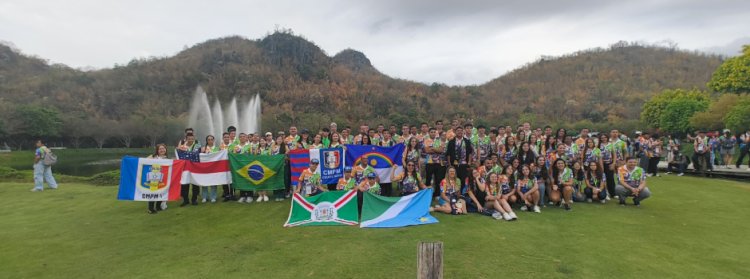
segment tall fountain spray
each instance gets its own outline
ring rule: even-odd
[[[259,94],[249,98],[247,102],[238,102],[237,97],[233,97],[228,106],[225,110],[218,99],[214,99],[213,106],[210,105],[209,98],[206,92],[198,85],[194,94],[191,104],[189,113],[188,126],[195,129],[197,139],[204,142],[206,136],[210,134],[214,136],[217,141],[221,140],[221,136],[228,126],[235,126],[239,133],[260,133],[261,100]]]

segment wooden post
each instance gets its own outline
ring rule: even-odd
[[[421,242],[418,246],[418,264],[417,279],[443,279],[443,242]]]

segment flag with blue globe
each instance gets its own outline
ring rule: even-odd
[[[260,190],[275,190],[284,188],[284,181],[283,177],[285,164],[283,155],[260,155],[238,154],[229,154],[229,158],[232,177],[232,183],[234,188],[241,190],[251,191]]]

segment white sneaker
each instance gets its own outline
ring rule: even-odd
[[[550,201],[549,202],[548,204],[550,205],[554,205],[554,202]]]
[[[499,220],[503,218],[504,217],[501,213],[497,212],[494,212],[492,215],[493,218],[497,220]]]
[[[253,198],[251,197],[247,197],[245,201],[247,204],[248,202],[248,204],[253,202]]]
[[[262,196],[258,196],[258,199],[257,197],[256,202],[260,202],[263,201],[263,197]]]
[[[509,214],[511,218],[511,220],[517,220],[517,217],[515,213],[514,212],[510,212]]]
[[[539,207],[540,206],[534,206],[533,210],[534,210],[535,213],[541,213],[541,211]]]
[[[200,202],[205,203],[208,201],[205,199],[206,198],[202,199],[202,201]]]
[[[162,210],[166,210],[168,208],[167,203],[166,201],[161,203],[161,208]]]
[[[592,199],[588,198],[587,201],[589,203],[593,202],[592,201]]]
[[[681,173],[676,176],[683,176],[684,174],[685,173]]]
[[[600,200],[600,203],[605,204],[606,202],[606,200]],[[607,198],[607,200],[608,200],[608,199]]]
[[[269,200],[268,196],[263,196],[263,200],[264,202],[268,202]]]
[[[241,197],[238,201],[238,203],[244,203],[246,198],[245,197]]]
[[[42,189],[34,188],[33,188],[29,191],[34,192],[39,192],[44,191]]]
[[[525,205],[523,205],[520,210],[523,211],[527,211],[528,207]]]
[[[606,197],[607,202],[608,201],[610,200],[610,196],[608,194]]]
[[[512,219],[512,217],[507,213],[502,213],[502,218],[507,221],[511,221]]]
[[[211,202],[212,203],[216,203],[216,199],[212,199]]]

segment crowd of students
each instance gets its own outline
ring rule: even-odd
[[[347,168],[344,176],[337,184],[321,185],[317,159],[300,175],[297,187],[292,187],[290,168],[286,167],[285,180],[286,188],[273,193],[275,201],[283,200],[293,193],[309,196],[332,190],[354,190],[388,196],[396,194],[407,195],[429,187],[433,188],[436,201],[431,210],[451,214],[482,213],[497,219],[514,220],[518,218],[514,209],[539,213],[544,206],[557,206],[570,211],[575,202],[604,203],[612,198],[624,206],[628,197],[636,207],[651,195],[646,183],[646,176],[658,176],[658,164],[665,148],[670,165],[683,157],[679,152],[680,142],[669,136],[666,142],[647,133],[636,132],[636,138],[630,138],[616,130],[605,132],[592,132],[585,128],[575,133],[562,128],[554,131],[551,127],[532,128],[528,122],[514,127],[503,125],[489,127],[453,120],[447,128],[438,120],[432,126],[423,122],[419,126],[403,124],[399,132],[396,125],[370,127],[364,123],[356,132],[348,126],[340,130],[335,122],[315,133],[292,126],[285,132],[258,134],[237,133],[235,127],[229,127],[218,142],[210,135],[206,137],[203,145],[196,140],[192,128],[186,129],[184,138],[176,145],[179,150],[208,153],[226,150],[230,152],[263,155],[285,154],[292,150],[343,146],[347,144],[384,146],[405,145],[402,161],[403,171],[394,170],[390,183],[381,183],[367,157],[352,168]],[[218,186],[206,187],[182,185],[183,206],[191,204],[198,205],[198,197],[202,196],[202,202],[216,202]],[[238,197],[231,185],[223,185],[223,200],[248,203],[269,201],[268,192],[239,191]],[[702,132],[695,137],[688,137],[694,142],[695,158],[705,157],[711,169],[712,139]],[[166,145],[159,144],[152,158],[167,158]],[[166,208],[166,203],[149,203],[149,213],[155,213]],[[749,132],[733,142],[747,142],[750,138]],[[684,172],[684,166],[678,165],[680,173]],[[743,152],[747,153],[747,145],[742,145]]]

